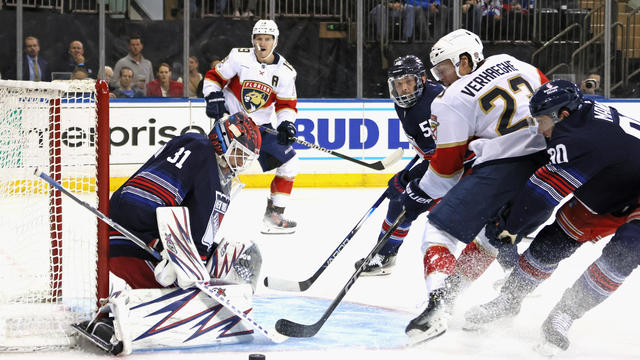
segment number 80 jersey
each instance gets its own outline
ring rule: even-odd
[[[526,119],[530,116],[529,99],[535,90],[548,79],[538,69],[509,55],[502,54],[486,58],[483,64],[470,74],[463,76],[453,83],[434,100],[431,107],[431,117],[430,124],[436,145],[436,152],[429,169],[421,182],[421,187],[433,198],[441,198],[460,178],[464,168],[464,156],[467,149],[473,151],[476,155],[474,166],[488,161],[527,155],[545,149],[546,144],[543,136],[528,132]]]

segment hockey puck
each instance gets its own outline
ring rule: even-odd
[[[265,360],[265,355],[261,354],[250,354],[249,356],[249,360]]]

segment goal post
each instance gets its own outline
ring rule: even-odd
[[[0,351],[26,351],[42,349],[66,348],[75,344],[71,323],[87,319],[96,310],[98,299],[108,296],[108,226],[33,175],[33,168],[48,169],[49,175],[85,201],[108,215],[109,183],[109,86],[103,81],[36,82],[0,80],[0,230]]]

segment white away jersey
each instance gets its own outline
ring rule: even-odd
[[[210,92],[223,90],[225,101],[225,105],[231,114],[242,111],[248,114],[256,124],[260,125],[272,122],[275,111],[276,126],[285,120],[294,122],[297,111],[297,96],[295,86],[296,71],[283,57],[276,53],[273,64],[264,64],[259,62],[256,57],[253,48],[234,48],[223,61],[207,72],[203,87],[203,93],[206,97]]]
[[[436,146],[436,151],[429,168],[420,182],[420,186],[431,198],[441,198],[461,178],[464,167],[464,156],[467,148],[476,154],[475,166],[487,161],[527,155],[546,148],[544,136],[531,134],[527,128],[527,119],[530,115],[528,106],[530,97],[541,84],[547,81],[546,77],[536,68],[511,56],[502,54],[487,58],[483,64],[472,73],[462,77],[453,83],[439,96],[432,102],[430,123]]]

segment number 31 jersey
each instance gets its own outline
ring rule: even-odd
[[[530,116],[529,105],[529,98],[538,87],[548,79],[536,68],[511,56],[502,54],[488,57],[480,67],[470,74],[463,76],[453,83],[439,96],[432,103],[430,124],[436,145],[436,151],[427,172],[421,181],[420,186],[431,198],[440,198],[457,183],[463,173],[465,154],[468,149],[476,154],[475,166],[488,161],[523,156],[545,149],[545,141],[543,136],[528,132],[526,119]]]
[[[234,48],[223,61],[207,72],[203,87],[203,93],[206,97],[210,92],[223,90],[227,110],[232,114],[242,111],[250,116],[257,125],[271,123],[275,112],[276,126],[286,120],[294,123],[297,111],[297,97],[295,85],[296,71],[281,55],[274,53],[275,58],[272,64],[266,64],[258,62],[253,48]]]

